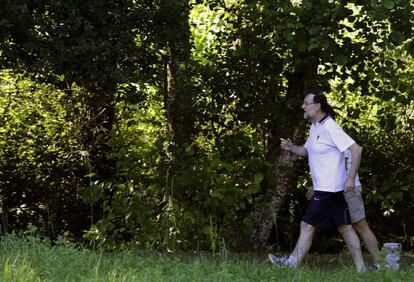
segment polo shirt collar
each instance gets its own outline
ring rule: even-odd
[[[325,122],[330,116],[331,115],[327,114],[317,123],[320,124],[324,124]]]

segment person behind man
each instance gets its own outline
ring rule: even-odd
[[[316,229],[321,229],[334,224],[343,237],[350,251],[358,271],[366,271],[361,251],[360,242],[351,224],[350,214],[343,192],[353,191],[355,187],[355,178],[360,164],[362,149],[353,139],[348,136],[334,120],[335,113],[328,103],[325,95],[312,91],[305,96],[302,108],[304,112],[304,118],[311,121],[310,134],[304,146],[296,146],[288,139],[281,138],[281,148],[301,156],[308,158],[312,178],[314,193],[300,225],[300,234],[295,248],[288,258],[278,257],[269,253],[269,258],[272,263],[290,267],[298,267],[310,248]],[[347,175],[345,168],[344,153],[348,148],[351,152],[353,162]]]
[[[352,226],[359,236],[359,237],[363,239],[364,243],[372,258],[373,263],[373,267],[376,271],[380,269],[380,263],[379,265],[380,258],[378,244],[376,237],[370,228],[365,218],[365,209],[363,200],[361,195],[362,191],[362,188],[358,173],[355,178],[355,190],[344,193],[344,197],[347,202],[350,213],[351,218]],[[351,152],[348,148],[344,153],[347,176],[349,173],[349,169],[352,165],[352,159]],[[306,195],[307,199],[311,200],[314,194],[313,187],[310,187]]]

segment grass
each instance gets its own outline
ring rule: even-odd
[[[150,253],[123,251],[107,254],[82,248],[66,243],[61,243],[54,246],[34,236],[19,237],[12,235],[4,235],[0,241],[0,281],[126,281],[336,281],[414,281],[414,266],[408,266],[403,270],[398,271],[382,270],[378,272],[356,273],[351,264],[348,264],[346,260],[338,259],[330,262],[337,267],[326,267],[307,264],[299,269],[293,270],[279,268],[268,264],[265,257],[258,259],[242,257],[243,256],[214,260],[206,256],[200,256],[179,255],[173,256],[154,252]]]

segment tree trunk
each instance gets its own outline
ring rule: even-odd
[[[178,157],[184,148],[191,143],[192,127],[191,106],[192,102],[191,91],[188,87],[184,71],[180,69],[180,66],[185,66],[185,62],[180,62],[179,57],[179,51],[174,48],[170,48],[169,52],[167,98],[168,129],[175,152],[173,157]]]
[[[110,136],[115,120],[115,108],[114,99],[115,87],[109,86],[102,87],[98,86],[88,88],[90,96],[86,100],[86,112],[87,114],[85,127],[83,131],[84,132],[83,145],[88,153],[90,165],[90,171],[96,175],[92,178],[100,181],[111,180],[115,172],[115,167],[116,161],[110,157],[111,149],[109,144]]]
[[[307,57],[302,60],[303,64],[300,69],[305,71],[293,72],[288,78],[288,86],[286,99],[285,112],[278,113],[284,118],[279,118],[279,123],[278,130],[274,131],[269,134],[268,147],[269,148],[265,158],[274,164],[270,172],[276,177],[277,181],[273,186],[265,183],[264,189],[266,205],[258,204],[254,206],[248,218],[252,224],[250,235],[250,247],[257,251],[263,248],[267,242],[273,225],[275,222],[279,211],[282,206],[289,187],[297,181],[293,174],[293,169],[298,158],[295,154],[280,149],[280,138],[291,138],[294,143],[302,144],[306,133],[306,122],[303,118],[303,112],[301,106],[305,93],[316,85],[317,67],[317,60],[312,57]]]
[[[168,43],[167,78],[167,96],[166,103],[168,122],[168,128],[172,143],[169,149],[170,157],[173,161],[180,158],[186,146],[190,144],[193,131],[192,104],[192,90],[189,73],[190,69],[190,53],[191,49],[190,42],[189,11],[188,0],[185,3],[179,6],[175,13],[177,20],[175,21],[177,25],[170,31],[174,34]]]

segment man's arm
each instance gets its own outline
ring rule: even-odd
[[[352,144],[349,148],[351,152],[351,161],[352,159],[350,170],[349,168],[349,173],[347,178],[345,188],[345,192],[352,191],[355,189],[355,178],[357,174],[358,170],[360,166],[362,153],[363,148],[356,143]]]
[[[298,155],[303,157],[307,157],[308,155],[307,149],[303,146],[298,146],[292,143],[292,141],[288,138],[289,139],[280,138],[281,142],[281,148],[287,151],[293,152],[294,153]]]

